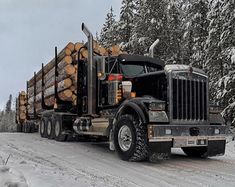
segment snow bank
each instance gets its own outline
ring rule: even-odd
[[[0,186],[3,187],[28,187],[28,185],[27,185],[25,177],[20,173],[14,170],[13,170],[7,166],[1,165],[0,168]]]

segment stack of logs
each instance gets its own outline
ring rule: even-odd
[[[17,114],[17,121],[20,122],[24,122],[26,119],[26,95],[25,91],[21,91],[19,94],[19,96],[18,96],[16,105],[18,106],[16,106],[17,112],[16,110]]]
[[[70,42],[66,46],[57,56],[58,67],[57,86],[58,95],[61,100],[71,102],[75,107],[77,99],[76,93],[77,77],[77,73],[78,65],[77,67],[78,53],[79,49],[85,44],[79,42],[75,44]],[[41,101],[42,97],[42,68],[35,76],[28,81],[28,106],[27,106],[29,115],[34,113],[34,106],[37,113],[42,111]],[[45,65],[43,69],[44,75],[44,93],[45,103],[47,106],[51,106],[55,107],[56,102],[54,97],[55,75],[55,57],[49,63]],[[114,55],[118,55],[122,53],[119,46],[114,46],[109,49],[106,49],[98,44],[98,43],[94,41],[93,45],[95,53],[103,56],[107,56],[109,54]],[[88,51],[84,47],[80,52],[80,59],[88,58]],[[36,80],[36,89],[35,91],[34,84]],[[36,97],[34,97],[34,92],[36,91]]]

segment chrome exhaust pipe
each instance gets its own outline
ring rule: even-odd
[[[96,74],[95,69],[96,69],[93,58],[93,36],[91,32],[89,30],[83,22],[82,25],[82,30],[87,37],[88,41],[88,47],[87,45],[88,55],[88,100],[88,114],[91,115],[96,113]]]
[[[150,46],[149,51],[149,56],[153,58],[154,58],[154,51],[155,47],[159,44],[160,40],[158,39]]]

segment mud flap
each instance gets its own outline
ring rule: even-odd
[[[210,157],[213,156],[219,156],[224,155],[225,151],[226,140],[209,140],[208,143],[207,152],[206,154],[208,155],[205,155]]]
[[[167,159],[169,158],[171,153],[172,141],[169,141],[165,142],[149,142],[149,157],[150,161],[152,161],[162,159]]]

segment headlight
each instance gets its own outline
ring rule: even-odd
[[[161,111],[165,110],[165,103],[151,102],[153,103],[149,103],[148,108],[149,110],[156,111]]]

